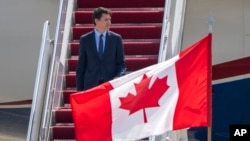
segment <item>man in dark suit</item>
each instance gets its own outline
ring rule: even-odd
[[[126,70],[126,66],[124,56],[124,52],[123,47],[122,38],[119,34],[109,31],[111,23],[111,14],[112,16],[111,10],[101,7],[94,9],[92,18],[95,26],[94,30],[81,36],[80,41],[80,47],[79,58],[77,66],[76,75],[77,91],[80,91],[88,89],[98,85],[106,81],[108,81],[120,76],[124,75]]]

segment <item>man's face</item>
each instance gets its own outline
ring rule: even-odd
[[[108,14],[102,14],[102,17],[99,19],[95,19],[96,27],[98,29],[102,31],[102,32],[108,30],[109,30],[111,23],[111,16]]]

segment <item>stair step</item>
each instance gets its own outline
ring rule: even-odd
[[[158,55],[144,55],[140,56],[134,55],[136,56],[125,56],[126,66],[127,64],[127,70],[130,71],[134,71],[157,63],[158,59]],[[77,64],[78,60],[78,57],[76,57],[68,59],[68,70],[69,72],[76,71]]]
[[[52,128],[53,136],[54,139],[75,139],[74,126],[72,125],[58,125],[50,127]]]
[[[69,89],[64,90],[63,93],[63,98],[64,104],[68,104],[70,99],[70,95],[77,92],[76,87],[75,88]],[[68,73],[68,75],[69,75],[69,74]],[[74,73],[74,75],[75,75],[75,74]],[[74,77],[74,79],[75,79],[75,78]],[[72,82],[71,81],[71,83],[72,83]]]
[[[73,123],[72,115],[72,111],[71,108],[68,108],[64,107],[66,108],[61,108],[58,110],[54,111],[55,121],[57,123]]]
[[[126,60],[126,64],[128,69],[126,70],[130,71],[133,71],[141,69],[151,65],[156,64],[158,60],[158,56],[155,56],[151,57],[129,57],[124,60]],[[67,75],[65,77],[66,81],[66,87],[71,88],[75,88],[76,86],[76,74],[74,73],[65,74]],[[77,58],[73,58],[68,60],[68,68],[70,72],[74,72],[76,69],[78,59]]]
[[[141,40],[143,41],[138,40],[134,39],[136,40],[129,40],[131,41],[125,40],[123,40],[124,47],[124,51],[126,55],[158,55],[160,46],[160,40],[156,39],[157,40],[149,40],[151,39],[145,40]],[[72,56],[78,56],[79,54],[79,41],[74,42],[70,43],[70,51]]]
[[[123,26],[121,25],[112,25],[110,29],[112,31],[121,34],[122,38],[125,39],[160,39],[161,35],[162,25],[160,24],[142,25],[128,25],[124,24]],[[89,32],[93,30],[93,26],[94,25],[90,26],[79,25],[77,26],[72,27],[73,35],[73,40],[79,40],[82,35]]]
[[[164,11],[162,10],[154,10],[136,9],[138,10],[128,11],[122,11],[120,10],[112,11],[112,24],[115,23],[162,23],[163,15]],[[79,10],[74,12],[75,18],[75,23],[78,24],[86,24],[93,23],[92,18],[93,11],[83,11]],[[146,16],[147,18],[144,17]]]
[[[142,7],[164,7],[165,0],[133,0],[132,2],[128,0],[110,0],[106,1],[102,0],[78,0],[77,3],[78,8],[94,8],[102,6],[102,7],[113,8],[124,8],[131,7],[129,8],[137,7],[135,8]]]

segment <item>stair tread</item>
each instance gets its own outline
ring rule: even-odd
[[[74,139],[55,139],[52,141],[77,141]]]
[[[161,35],[162,28],[161,24],[152,24],[154,25],[147,24],[149,25],[139,26],[133,25],[115,26],[111,26],[110,30],[114,32],[119,33],[122,37],[124,39],[160,39]],[[81,25],[72,27],[73,36],[73,40],[78,39],[80,39],[81,36],[86,33],[93,31],[93,25],[91,26],[79,26]]]
[[[132,8],[145,7],[164,7],[165,0],[156,0],[152,1],[140,0],[135,0],[132,2],[124,0],[111,0],[107,1],[99,0],[92,1],[86,0],[78,0],[77,2],[78,8],[95,8],[100,6],[112,8],[124,8],[128,7]]]
[[[63,111],[71,111],[71,108],[67,106],[63,106],[61,107],[54,112]]]
[[[152,23],[150,24],[158,23],[162,23],[164,12],[161,8],[161,10],[156,9],[154,10],[152,9],[148,10],[142,9],[126,10],[118,9],[120,10],[112,11],[112,24],[111,26],[115,24],[123,24],[121,25],[128,24],[132,24],[134,23],[141,24]],[[92,17],[93,11],[92,11],[89,10],[85,11],[78,10],[73,13],[75,18],[75,24],[89,24],[93,25]],[[146,16],[148,18],[140,18]]]
[[[128,59],[145,59],[158,58],[158,55],[125,55],[125,60]],[[68,60],[78,60],[78,56],[70,56],[72,57],[68,58]]]
[[[76,88],[67,88],[62,91],[66,92],[76,92]],[[75,72],[71,72],[67,74],[65,75],[75,75]]]
[[[112,24],[110,27],[111,29],[114,28],[140,28],[155,27],[161,27],[162,25],[162,23],[114,23],[116,24]],[[71,28],[94,28],[94,25],[92,24],[76,24]]]
[[[134,56],[130,55],[132,56],[125,56],[125,61],[127,66],[127,70],[130,71],[134,71],[154,64],[157,63],[158,59],[158,55],[147,55],[149,56],[141,55],[132,55]],[[78,60],[78,56],[72,56],[71,58],[67,59],[68,63],[68,71],[75,71],[76,69],[77,64]]]
[[[128,12],[133,11],[164,11],[164,8],[160,7],[131,7],[133,8],[129,7],[124,7],[122,8],[108,8],[113,11],[112,12],[112,13],[118,11],[124,11]],[[78,8],[73,12],[84,11],[88,11],[92,13],[94,12],[92,11],[96,8]]]
[[[73,127],[74,129],[74,124],[72,119],[71,122],[67,123],[62,123],[58,122],[54,125],[50,127],[54,128],[72,128]]]
[[[53,141],[76,141],[75,136],[74,138],[66,139],[63,138],[63,139],[54,138]],[[147,140],[146,139],[146,141],[147,141]]]
[[[123,39],[123,42],[124,44],[129,43],[160,43],[160,39]],[[74,41],[70,42],[70,44],[79,44],[79,40],[72,40]]]
[[[160,39],[123,39],[123,43],[134,43],[134,42],[138,43],[151,42],[160,42]],[[74,40],[70,43],[79,43],[79,40]]]

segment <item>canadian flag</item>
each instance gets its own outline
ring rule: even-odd
[[[193,127],[210,126],[210,120],[211,76],[211,34],[208,35],[188,48],[183,51],[178,55],[164,62],[145,68],[108,82],[83,92],[79,92],[70,96],[70,100],[75,128],[76,141],[128,141],[141,139],[147,137],[161,134],[167,131]]]

